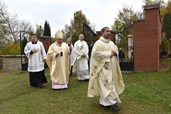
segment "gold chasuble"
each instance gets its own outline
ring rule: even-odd
[[[68,87],[69,77],[70,72],[69,67],[70,69],[69,62],[69,48],[67,44],[63,42],[62,44],[58,44],[57,42],[53,42],[55,43],[51,44],[48,50],[47,54],[47,58],[46,62],[48,66],[50,69],[50,73],[52,84],[52,89],[63,89]]]
[[[124,91],[125,88],[121,72],[119,64],[118,57],[114,56],[111,58],[110,58],[112,50],[116,52],[118,56],[118,49],[116,45],[113,42],[102,37],[100,37],[100,38],[94,45],[92,52],[90,63],[90,75],[88,91],[88,97],[90,97],[99,96],[100,94],[101,93],[104,99],[116,99],[119,103],[120,101],[120,100],[118,96],[120,94]]]

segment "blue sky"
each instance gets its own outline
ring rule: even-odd
[[[100,30],[103,26],[107,26],[111,27],[119,11],[120,10],[124,7],[132,7],[133,10],[142,12],[142,5],[144,4],[144,0],[1,0],[7,5],[7,9],[10,13],[14,13],[18,15],[18,19],[20,19],[28,21],[35,27],[36,23],[43,26],[46,19],[48,21],[51,27],[52,35],[53,37],[55,33],[55,32],[60,29],[64,29],[64,25],[66,24],[70,24],[71,20],[73,17],[74,12],[81,10],[86,16],[95,27],[96,31]]]

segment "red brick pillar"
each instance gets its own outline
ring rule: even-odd
[[[47,52],[49,47],[51,43],[51,37],[47,37],[43,36],[45,37],[40,37],[39,39],[43,44],[46,52]]]
[[[161,40],[161,24],[160,15],[159,6],[156,6],[152,5],[154,6],[149,6],[145,7],[144,12],[144,20],[142,20],[134,21],[133,26],[133,34],[134,52],[134,70],[137,71],[158,71],[159,69],[159,47]]]

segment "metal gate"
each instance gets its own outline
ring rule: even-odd
[[[122,71],[134,71],[134,54],[133,49],[134,51],[133,46],[133,36],[128,34],[132,33],[132,25],[131,25],[127,27],[120,32],[115,34],[117,35],[115,36],[118,36],[118,42],[117,42],[119,50],[119,55],[121,55],[119,58],[120,60],[120,66]],[[121,57],[122,55],[120,54],[123,53],[123,51],[125,56],[123,60]],[[121,45],[120,41],[121,42],[123,43]],[[124,41],[121,41],[122,39]]]
[[[21,54],[20,52],[21,58],[21,70],[23,71],[27,71],[28,66],[28,62],[27,58],[24,53],[24,48],[26,45],[28,41],[30,36],[30,32],[26,31],[20,31],[20,50]]]

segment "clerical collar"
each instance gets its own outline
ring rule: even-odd
[[[110,39],[105,39],[105,38],[101,36],[100,39],[100,40],[104,42],[109,43]]]
[[[32,44],[37,44],[37,42],[33,42],[32,40]]]

